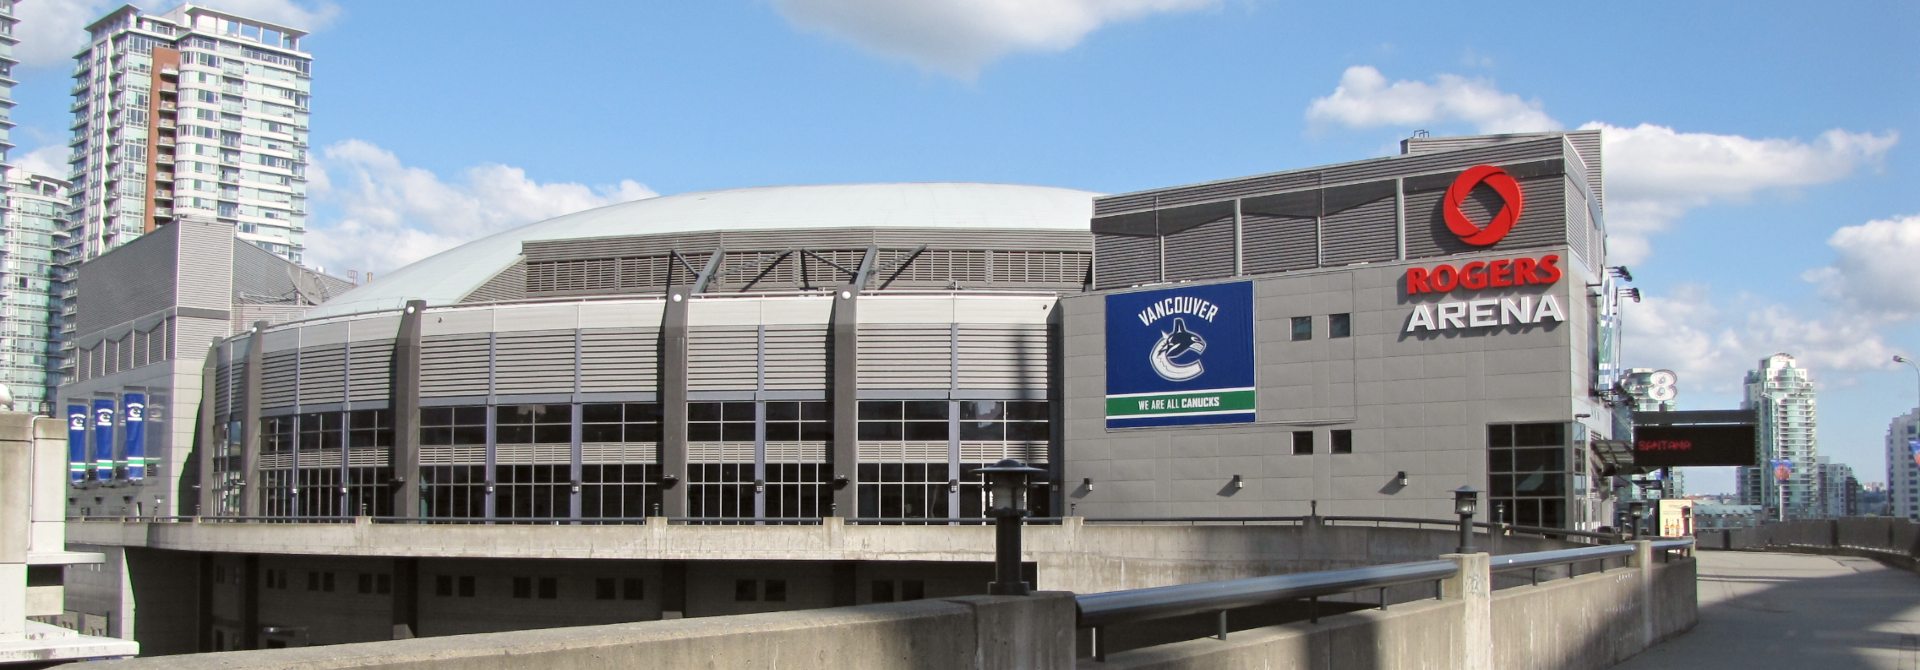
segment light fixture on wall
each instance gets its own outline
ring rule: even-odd
[[[1395,477],[1395,481],[1398,486],[1404,487],[1409,485],[1409,479],[1408,474],[1404,471],[1398,471]]]
[[[1086,478],[1083,478],[1082,486],[1085,491],[1089,493],[1093,491],[1094,485],[1090,477]]]
[[[950,479],[948,483],[948,489],[949,493],[957,493],[960,485],[958,479]]]
[[[765,491],[766,483],[765,479],[757,479],[753,481],[755,493],[760,493]]]
[[[1241,475],[1235,474],[1232,478],[1230,485],[1235,489],[1243,489],[1245,485],[1245,482]]]

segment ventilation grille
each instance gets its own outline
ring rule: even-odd
[[[862,389],[944,389],[950,387],[951,371],[951,331],[947,325],[872,324],[859,327],[858,384]]]

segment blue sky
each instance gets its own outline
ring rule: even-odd
[[[314,29],[305,46],[314,56],[311,258],[333,272],[386,269],[478,235],[581,208],[649,195],[770,184],[953,180],[1045,184],[1112,193],[1383,155],[1415,128],[1442,134],[1598,126],[1607,132],[1608,219],[1616,258],[1629,262],[1647,300],[1627,311],[1627,362],[1679,370],[1682,408],[1733,407],[1741,372],[1777,350],[1798,355],[1821,385],[1821,452],[1855,466],[1862,481],[1885,481],[1883,437],[1889,417],[1916,406],[1916,373],[1889,361],[1894,352],[1920,356],[1920,297],[1913,271],[1920,254],[1920,58],[1920,5],[1902,3],[1336,3],[1309,5],[1251,0],[786,0],[688,3],[324,2],[281,0],[212,0],[207,4]],[[83,24],[111,7],[100,0],[33,0],[22,2],[14,161],[38,166],[64,161],[71,62]],[[1694,490],[1732,490],[1730,473],[1694,472]]]

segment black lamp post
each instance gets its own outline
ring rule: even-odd
[[[1021,520],[1027,513],[1028,482],[1032,476],[1046,473],[1042,469],[1029,466],[1015,459],[1005,459],[991,466],[979,468],[973,472],[985,476],[989,495],[987,515],[996,519],[996,581],[990,585],[990,595],[1027,595],[1031,590],[1021,577]]]
[[[1641,531],[1642,520],[1645,514],[1645,503],[1641,501],[1634,501],[1629,504],[1629,513],[1631,528],[1629,535],[1629,539],[1638,541]]]
[[[1475,515],[1477,506],[1477,499],[1479,492],[1470,486],[1462,486],[1454,491],[1454,511],[1459,517],[1459,530],[1460,538],[1457,553],[1473,553],[1475,550],[1472,543],[1472,520]]]

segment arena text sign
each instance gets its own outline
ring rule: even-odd
[[[1404,285],[1407,295],[1448,294],[1457,290],[1474,291],[1532,285],[1553,285],[1562,278],[1558,254],[1549,254],[1538,257],[1469,262],[1461,265],[1443,264],[1428,268],[1409,268],[1404,275]],[[1408,320],[1405,332],[1442,331],[1456,329],[1538,324],[1551,321],[1565,322],[1565,313],[1554,295],[1472,299],[1417,305]]]

